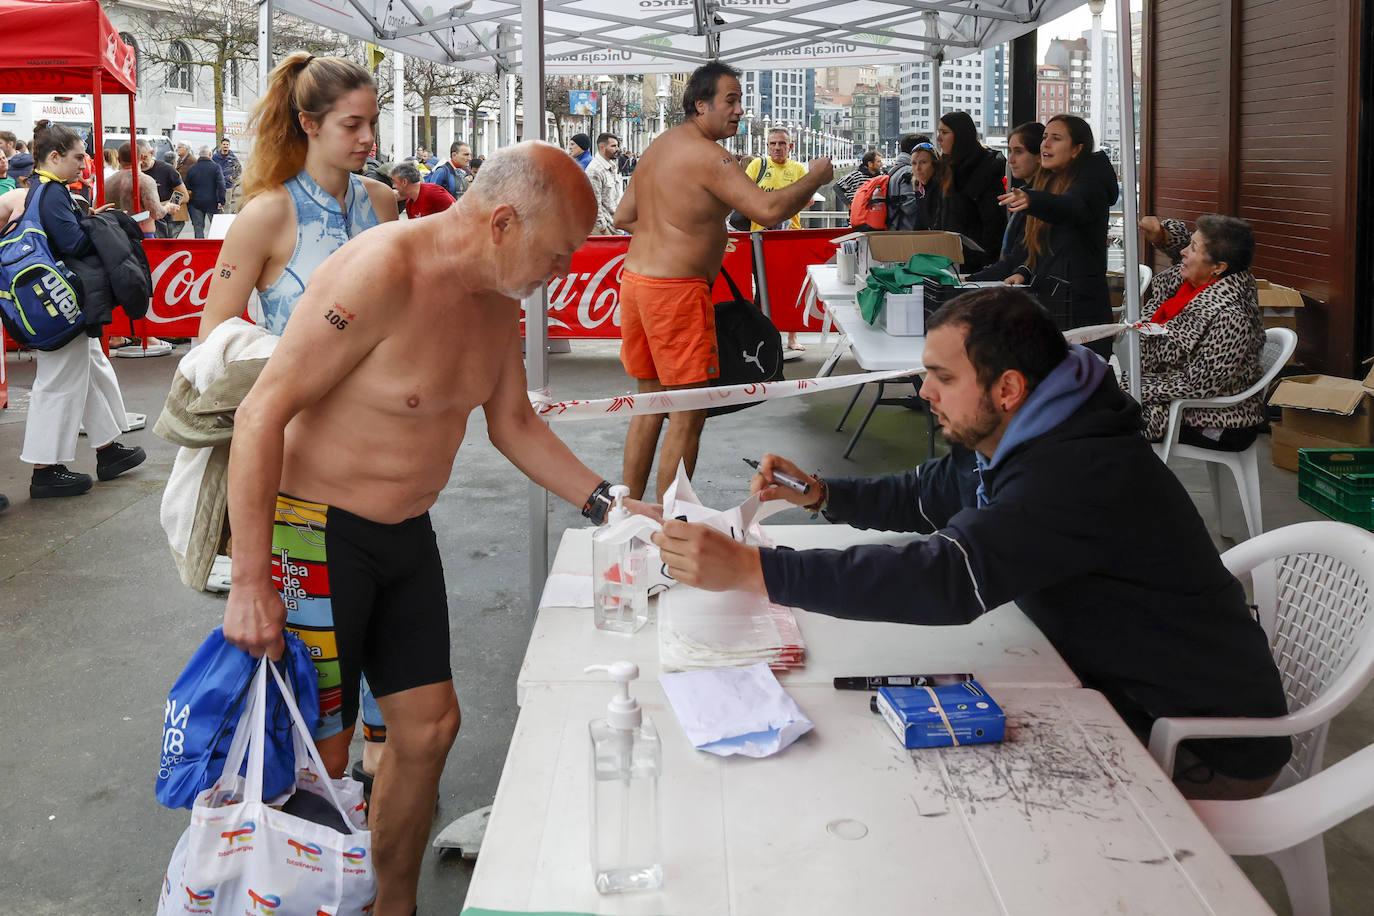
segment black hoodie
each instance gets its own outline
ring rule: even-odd
[[[982,248],[982,253],[965,246],[963,270],[973,271],[999,259],[1007,214],[997,198],[1004,193],[1003,180],[1006,169],[1006,158],[999,152],[981,146],[978,152],[955,168],[951,186],[941,194],[937,219],[938,228],[966,236]]]
[[[1251,615],[1242,586],[1223,566],[1190,496],[1141,436],[1139,408],[1107,373],[1080,408],[1057,426],[1012,448],[981,476],[988,503],[977,507],[974,453],[959,448],[908,472],[867,479],[830,479],[826,518],[865,528],[933,534],[903,547],[869,545],[840,550],[761,549],[762,569],[770,600],[843,618],[944,626],[965,623],[1013,599],[1048,638],[1087,687],[1102,691],[1142,738],[1159,716],[1278,716],[1288,710],[1264,631]],[[1289,758],[1288,738],[1271,738],[1187,742],[1192,751],[1231,777],[1259,778],[1276,772]]]
[[[1119,183],[1107,153],[1097,151],[1084,160],[1072,184],[1062,194],[1026,189],[1030,204],[1024,213],[1042,219],[1047,225],[1042,232],[1042,254],[1027,276],[1033,283],[1051,276],[1067,281],[1071,288],[1071,307],[1067,328],[1106,323],[1112,320],[1106,277],[1109,210],[1119,195]]]

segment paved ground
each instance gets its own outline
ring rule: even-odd
[[[222,615],[222,599],[186,590],[177,578],[157,516],[161,494],[175,452],[146,430],[125,438],[150,453],[144,467],[76,499],[31,501],[27,497],[28,468],[18,461],[33,360],[9,357],[11,406],[0,417],[0,488],[14,503],[0,518],[0,773],[4,773],[0,818],[8,837],[0,849],[0,914],[151,914],[167,858],[186,822],[185,812],[162,809],[152,795],[165,694],[189,655]],[[445,771],[435,831],[464,812],[491,802],[517,712],[513,686],[530,625],[525,481],[486,441],[483,418],[475,414],[450,483],[432,513],[447,567],[454,665],[464,724]],[[774,450],[829,474],[875,473],[907,467],[924,458],[925,418],[894,407],[879,410],[851,461],[839,457],[849,434],[833,430],[849,396],[842,392],[772,403],[710,422],[694,485],[706,503],[722,505],[741,499],[748,478],[739,458]],[[1374,815],[1366,814],[1327,835],[1335,913],[1366,912],[1374,871]],[[603,397],[629,390],[611,342],[586,342],[550,359],[553,388],[560,397]],[[453,854],[429,852],[422,870],[421,903],[425,913],[459,912],[473,867]],[[156,418],[181,349],[173,357],[114,361],[130,408]],[[618,478],[625,420],[557,426],[584,461],[610,479]],[[1269,528],[1318,516],[1295,499],[1296,475],[1265,466],[1265,514]],[[1337,721],[1329,741],[1328,760],[1342,758],[1374,735],[1374,706],[1366,697]],[[1263,860],[1246,867],[1281,912],[1286,905],[1272,869]],[[566,526],[583,524],[574,508],[555,502],[549,516],[551,553]],[[1182,475],[1215,529],[1204,472],[1186,466]],[[802,336],[812,346],[802,361],[788,364],[791,378],[814,374],[820,360],[815,334]],[[84,442],[75,469],[94,473],[94,459]],[[846,358],[836,372],[858,371]]]

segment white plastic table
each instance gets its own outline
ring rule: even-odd
[[[780,675],[785,686],[830,686],[835,676],[851,676],[971,672],[989,689],[1004,687],[1077,687],[1080,682],[1039,629],[1013,604],[1005,604],[965,626],[929,626],[844,620],[799,609],[795,613],[806,647],[806,665]],[[587,664],[625,659],[637,663],[643,678],[654,679],[659,672],[656,625],[651,623],[633,636],[595,629],[590,608],[543,607],[538,613],[517,680],[517,701],[523,704],[530,687],[596,682],[600,677],[582,673]],[[817,547],[840,548],[859,543],[904,543],[917,536],[857,530],[845,525],[768,525],[764,528],[776,544],[798,548]],[[552,573],[591,574],[591,528],[570,528],[565,532],[553,562]]]
[[[658,891],[604,898],[595,892],[588,860],[589,720],[602,715],[610,684],[530,688],[516,726],[463,914],[518,913],[773,916],[777,914],[1042,914],[1098,916],[1108,913],[1259,914],[1272,912],[1100,694],[1090,690],[1002,689],[991,691],[1009,715],[1005,743],[907,752],[868,706],[868,694],[789,684],[787,689],[816,728],[771,759],[718,758],[690,747],[654,678],[637,681],[632,689],[661,733],[665,757],[660,786],[664,886]]]

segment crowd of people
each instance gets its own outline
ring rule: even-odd
[[[732,212],[757,229],[800,227],[798,215],[835,176],[828,158],[797,163],[787,131],[769,132],[766,158],[742,164],[719,144],[739,131],[743,96],[738,70],[714,61],[693,71],[683,91],[683,120],[632,157],[612,133],[574,135],[565,149],[528,141],[476,160],[468,143],[455,142],[443,162],[426,150],[384,169],[375,161],[376,88],[368,71],[345,59],[296,53],[279,63],[251,117],[255,154],[243,165],[225,140],[217,151],[179,146],[167,164],[138,140],[117,149],[105,207],[131,212],[137,186],[145,235],[176,234],[187,220],[201,239],[206,219],[239,196],[199,327],[201,346],[226,354],[255,339],[272,353],[237,408],[226,474],[234,572],[223,624],[227,640],[257,655],[280,656],[288,630],[311,646],[322,688],[314,737],[331,776],[343,776],[357,719],[368,740],[353,775],[370,783],[379,913],[411,913],[439,777],[461,721],[449,660],[447,589],[428,511],[450,480],[470,411],[482,408],[491,442],[522,472],[600,524],[610,505],[610,482],[581,463],[530,408],[521,355],[518,301],[565,272],[589,234],[630,234],[620,289],[621,363],[640,393],[699,387],[720,375],[710,288],[720,271]],[[1192,233],[1178,220],[1143,218],[1144,236],[1179,262],[1151,283],[1145,315],[1168,333],[1142,338],[1142,402],[1127,396],[1101,353],[1068,344],[1037,296],[1064,284],[1075,324],[1107,323],[1107,212],[1119,193],[1115,174],[1084,121],[1066,114],[1013,130],[1006,157],[982,144],[967,113],[943,115],[935,138],[906,136],[893,162],[872,151],[835,189],[846,200],[881,175],[910,186],[922,226],[960,233],[967,272],[1006,284],[958,296],[928,319],[922,391],[952,448],[908,472],[867,479],[822,478],[770,454],[751,484],[766,499],[784,499],[838,523],[932,535],[905,546],[809,551],[747,547],[705,526],[669,520],[655,537],[669,573],[703,589],[752,589],[777,602],[837,616],[925,624],[960,624],[1016,599],[1087,685],[1103,691],[1142,740],[1160,716],[1281,716],[1285,700],[1265,638],[1182,486],[1152,452],[1171,399],[1232,393],[1255,381],[1263,335],[1251,266],[1254,234],[1237,218],[1205,216]],[[118,442],[127,425],[118,383],[98,341],[109,311],[89,316],[89,331],[58,351],[40,352],[21,460],[34,465],[31,497],[73,496],[91,489],[91,476],[70,470],[80,426],[96,449],[97,477],[107,481],[141,464],[144,450]],[[44,227],[59,258],[88,255],[91,247],[71,185],[82,183],[86,146],[69,128],[41,123],[29,150],[0,132],[0,169],[37,184]],[[635,511],[654,514],[680,463],[694,471],[707,413],[684,410],[630,419],[620,469]],[[1174,779],[1190,797],[1247,797],[1265,790],[1289,756],[1288,738],[1186,742]],[[1265,420],[1260,400],[1189,414],[1185,442],[1244,449]],[[284,602],[272,566],[305,531],[319,548],[309,597]],[[26,188],[0,193],[0,218],[26,205]],[[238,319],[255,291],[263,309],[257,328]],[[779,471],[809,483],[805,495],[776,484]],[[459,251],[463,257],[413,257],[417,250]]]

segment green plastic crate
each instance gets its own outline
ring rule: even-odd
[[[1356,449],[1299,449],[1299,498],[1329,517],[1374,531],[1374,448]]]

